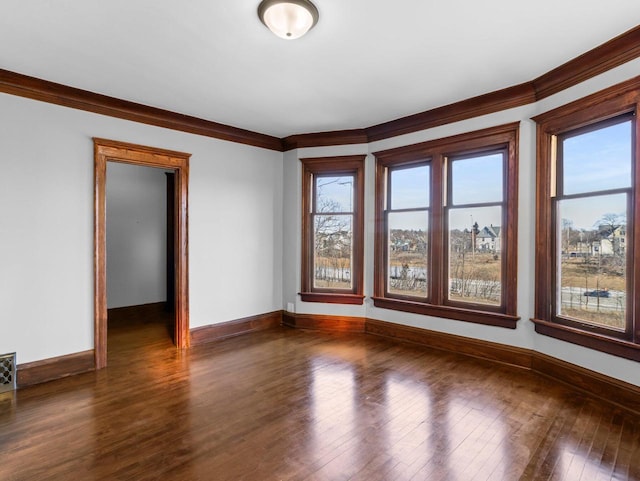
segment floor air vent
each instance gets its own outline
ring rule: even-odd
[[[10,391],[16,389],[16,353],[11,353],[13,354],[0,355],[0,392]]]

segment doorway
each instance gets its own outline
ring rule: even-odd
[[[107,299],[106,258],[106,172],[107,162],[117,162],[149,167],[158,167],[173,171],[173,209],[171,226],[173,242],[168,242],[168,246],[173,244],[172,253],[174,258],[171,262],[173,273],[169,270],[167,274],[173,278],[172,299],[167,300],[168,304],[173,303],[175,315],[173,336],[176,347],[185,348],[189,346],[188,277],[188,246],[187,227],[188,211],[187,198],[188,186],[189,154],[94,138],[94,215],[94,268],[95,274],[94,325],[94,353],[96,370],[107,366]]]

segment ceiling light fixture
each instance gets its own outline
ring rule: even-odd
[[[258,7],[258,15],[261,21],[277,36],[289,40],[298,38],[314,27],[318,20],[319,16],[317,8],[308,0],[263,0]]]

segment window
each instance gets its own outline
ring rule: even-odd
[[[376,153],[376,219],[374,304],[379,307],[512,328],[516,326],[516,295],[517,155],[518,124],[514,123],[448,138]]]
[[[430,167],[428,163],[422,162],[416,165],[402,166],[388,169],[389,183],[385,223],[388,249],[387,274],[387,293],[398,296],[428,298],[428,284],[427,280],[428,258],[429,190]]]
[[[634,257],[634,241],[637,237],[638,215],[636,188],[640,181],[636,141],[638,85],[628,82],[537,117],[538,127],[538,165],[536,275],[536,306],[534,322],[537,332],[627,358],[640,360],[640,326],[637,320],[638,290],[635,275],[640,269],[640,261]]]
[[[362,215],[364,198],[364,155],[338,157],[301,159],[303,167],[302,207],[303,211],[302,232],[302,288],[300,293],[302,301],[353,304],[362,304],[364,297],[362,293],[363,275],[363,242],[364,220]]]
[[[498,149],[489,152],[449,158],[450,178],[445,215],[448,237],[448,301],[453,302],[498,307],[502,304],[502,247],[501,243],[503,220],[506,212],[504,199],[503,176],[507,154],[506,149]]]

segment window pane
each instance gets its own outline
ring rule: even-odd
[[[563,155],[563,191],[564,195],[631,187],[632,145],[632,121],[627,121],[622,123],[568,138],[562,141]]]
[[[314,288],[348,289],[352,288],[351,277],[353,221],[353,215],[316,215],[314,219]]]
[[[389,242],[388,249],[387,288],[389,293],[427,298],[427,263],[428,241],[428,211],[413,212],[388,213],[388,236]]]
[[[473,204],[489,202],[503,202],[503,179],[504,159],[502,153],[498,153],[457,160],[453,159],[451,163],[452,175],[452,200],[454,204]]]
[[[626,234],[627,200],[626,194],[616,194],[558,201],[558,247],[560,268],[558,274],[557,310],[558,314],[595,324],[618,329],[625,329],[626,307],[626,292],[627,238]]]
[[[390,183],[391,209],[424,208],[429,206],[430,167],[426,165],[421,166],[392,170],[390,173]]]
[[[502,207],[498,206],[489,207],[456,209],[449,209],[449,299],[479,304],[501,305],[502,251]]]
[[[316,212],[320,213],[327,212],[352,212],[353,208],[354,180],[354,176],[318,176],[316,179]]]

